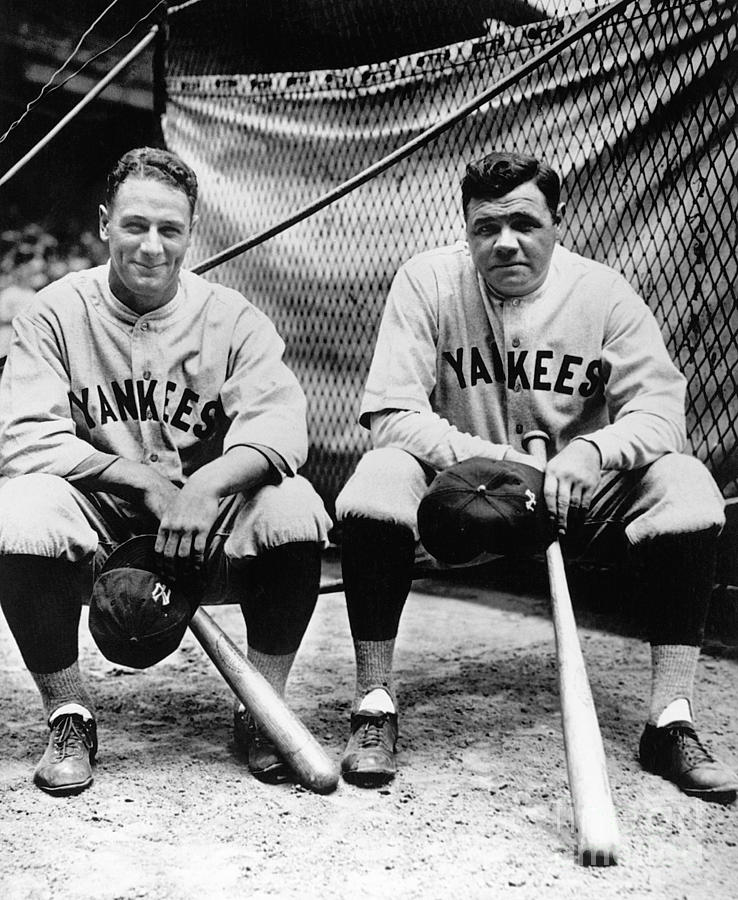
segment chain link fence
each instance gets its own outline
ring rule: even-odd
[[[387,289],[398,266],[416,252],[464,237],[459,185],[466,162],[498,147],[546,157],[563,176],[567,208],[562,243],[620,269],[653,309],[672,354],[688,378],[688,421],[693,450],[708,465],[727,497],[738,495],[738,313],[735,302],[738,147],[735,134],[737,13],[733,0],[611,3],[486,0],[449,4],[431,0],[303,1],[242,4],[233,0],[199,0],[170,8],[165,87],[164,139],[197,169],[202,185],[201,218],[189,261],[191,265],[276,223],[413,138],[578,28],[583,32],[576,41],[412,155],[323,210],[214,270],[213,276],[237,288],[272,317],[287,343],[288,359],[308,394],[311,452],[305,471],[330,506],[368,441],[355,420]]]

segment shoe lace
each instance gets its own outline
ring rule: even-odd
[[[700,740],[697,734],[693,728],[681,725],[669,729],[676,738],[680,749],[686,762],[691,766],[706,762],[715,762],[714,758]]]
[[[78,756],[88,752],[92,748],[92,743],[81,717],[72,715],[66,715],[60,717],[54,724],[53,729],[54,751],[56,760],[60,761],[68,757]]]
[[[375,747],[382,744],[383,732],[383,728],[389,717],[388,712],[379,717],[374,717],[370,719],[365,719],[362,723],[360,732],[358,736],[359,746],[363,749],[367,749]]]

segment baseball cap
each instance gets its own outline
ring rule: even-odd
[[[133,668],[146,668],[162,660],[177,648],[186,630],[194,610],[188,594],[158,572],[154,550],[156,535],[142,535],[129,539],[117,547],[107,559],[94,583],[90,600],[89,621],[90,632],[99,649],[108,660]]]
[[[418,512],[418,526],[421,542],[429,553],[441,562],[456,564],[469,562],[484,552],[506,555],[533,553],[541,547],[547,522],[542,494],[543,473],[536,468],[519,462],[475,457],[453,465],[436,475],[421,501]]]

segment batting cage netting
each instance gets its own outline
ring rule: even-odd
[[[509,78],[504,89],[404,159],[315,214],[217,267],[213,275],[238,289],[271,316],[287,342],[288,360],[308,394],[312,450],[305,470],[330,506],[368,440],[357,423],[358,405],[388,287],[398,266],[416,252],[464,238],[459,186],[466,162],[498,147],[546,157],[563,176],[566,210],[563,244],[622,270],[657,315],[670,351],[688,378],[688,421],[693,450],[706,463],[727,496],[738,495],[738,335],[736,240],[736,6],[733,0],[610,3],[537,0],[278,0],[244,3],[239,0],[192,0],[170,7],[166,69],[165,141],[194,166],[202,182],[201,218],[189,260],[192,265],[275,224],[413,139],[479,95]]]

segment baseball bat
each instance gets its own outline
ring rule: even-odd
[[[338,769],[303,723],[287,706],[284,701],[249,661],[246,656],[204,609],[198,608],[191,620],[189,627],[222,676],[241,702],[250,712],[265,734],[270,737],[284,760],[304,787],[321,794],[331,793],[338,785]]]
[[[611,795],[601,734],[579,640],[559,541],[554,536],[546,550],[546,555],[558,667],[562,726],[579,861],[582,865],[609,866],[617,863],[619,837],[616,815]],[[548,436],[543,431],[531,431],[523,437],[523,446],[544,468],[547,461]]]

